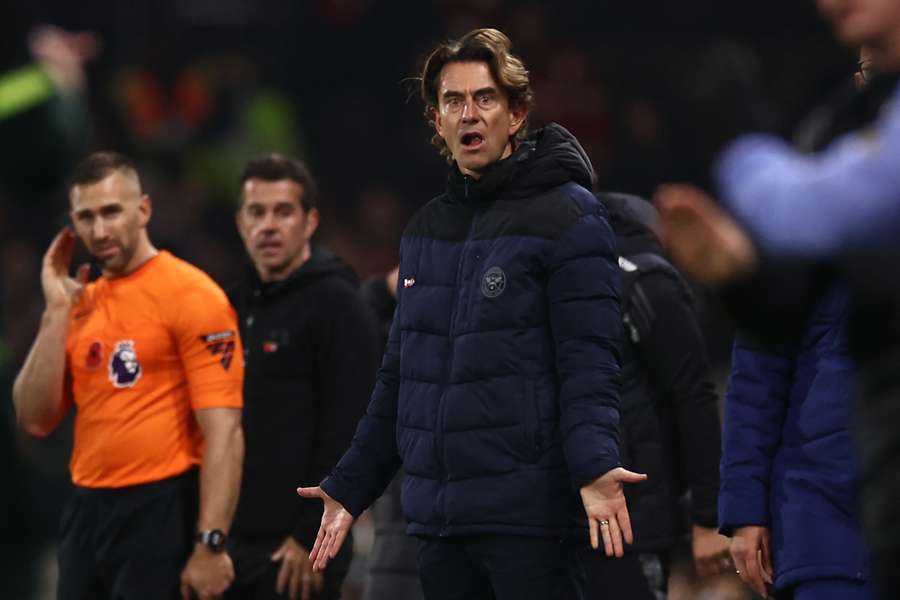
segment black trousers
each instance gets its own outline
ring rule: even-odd
[[[282,563],[271,561],[271,554],[284,542],[283,538],[250,539],[237,537],[230,540],[228,549],[234,563],[235,571],[235,580],[225,594],[226,600],[275,600],[289,598],[287,589],[283,595],[276,594],[277,576]],[[340,598],[342,584],[348,572],[352,556],[353,541],[352,534],[349,534],[337,556],[330,562],[323,575],[323,588],[321,592],[312,596],[317,600],[336,600]]]
[[[589,546],[578,548],[586,572],[587,580],[585,600],[665,600],[667,595],[670,560],[668,552],[652,553],[628,553],[622,558],[607,558],[602,550],[593,550]]]
[[[61,538],[59,554],[58,600],[180,600],[180,574],[193,548],[198,506],[198,485],[197,470],[193,469],[182,475],[157,482],[115,489],[94,489],[77,487],[61,518]]]
[[[426,600],[583,600],[584,572],[573,543],[565,539],[504,535],[464,535],[445,538],[421,537],[418,558],[419,571]]]

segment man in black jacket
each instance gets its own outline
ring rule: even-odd
[[[612,561],[584,552],[590,597],[628,598],[632,600],[655,600],[666,596],[670,553],[684,530],[680,501],[685,491],[690,491],[691,540],[695,564],[700,575],[712,575],[733,569],[728,552],[728,540],[716,532],[720,427],[717,399],[711,379],[704,343],[693,307],[692,294],[679,273],[669,263],[653,230],[658,215],[650,203],[637,196],[601,192],[597,197],[606,205],[617,241],[622,282],[622,314],[626,331],[622,365],[621,424],[620,453],[624,467],[648,474],[648,481],[626,490],[635,541],[622,560]]]
[[[293,492],[298,482],[313,486],[328,474],[349,444],[372,387],[378,359],[378,335],[375,320],[359,295],[357,280],[351,269],[326,249],[309,242],[318,224],[315,182],[304,164],[275,154],[248,163],[243,175],[237,226],[253,265],[244,281],[229,293],[238,314],[246,355],[244,427],[247,447],[241,493],[231,536],[237,578],[228,595],[234,598],[337,598],[351,559],[350,543],[323,574],[313,573],[308,558],[321,517],[322,505],[301,502]]]

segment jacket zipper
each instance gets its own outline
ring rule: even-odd
[[[440,464],[442,471],[442,482],[441,513],[443,521],[443,526],[439,534],[441,536],[447,536],[447,517],[446,506],[447,484],[449,480],[446,463],[446,447],[444,437],[446,406],[446,395],[449,388],[455,354],[454,343],[456,332],[459,302],[457,293],[451,309],[450,322],[450,330],[447,335],[450,345],[450,356],[445,368],[445,388],[439,401],[437,420],[438,420],[435,436],[440,455]],[[462,282],[462,273],[471,240],[474,230],[477,211],[473,211],[472,217],[467,236],[464,242],[460,255],[457,268],[456,282],[458,292]],[[465,177],[466,196],[468,196],[468,176]]]

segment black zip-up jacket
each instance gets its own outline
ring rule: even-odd
[[[634,550],[662,550],[672,547],[684,530],[680,498],[686,490],[691,492],[690,519],[693,524],[713,528],[717,525],[717,497],[719,484],[720,424],[717,399],[711,377],[705,346],[694,309],[691,293],[677,270],[668,263],[659,240],[651,228],[656,213],[650,203],[637,196],[601,192],[598,196],[607,207],[618,244],[622,274],[622,307],[626,331],[622,370],[621,433],[621,452],[623,467],[648,474],[648,480],[636,486],[627,486],[625,491],[635,539]]]
[[[321,520],[322,502],[303,502],[295,492],[297,486],[316,486],[330,471],[348,446],[371,393],[379,357],[379,338],[375,319],[359,294],[357,278],[350,268],[328,250],[314,245],[310,259],[284,281],[262,284],[252,268],[241,284],[229,291],[229,296],[237,312],[246,356],[243,423],[246,447],[240,497],[231,532],[234,539],[281,539],[290,535],[310,550]]]

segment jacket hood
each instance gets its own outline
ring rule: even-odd
[[[490,165],[477,180],[462,174],[455,162],[450,168],[447,190],[452,199],[464,202],[495,199],[500,194],[516,198],[528,197],[569,182],[574,182],[591,191],[594,186],[595,174],[589,158],[580,143],[568,130],[556,123],[551,123],[543,128],[533,131],[515,150],[510,157]]]
[[[259,290],[266,295],[278,293],[282,290],[296,286],[306,284],[313,280],[329,276],[335,276],[345,279],[355,287],[359,284],[358,277],[349,265],[328,249],[319,245],[312,245],[310,258],[284,280],[270,283],[261,283],[255,268],[249,267],[253,290]]]
[[[640,197],[627,194],[608,192],[602,192],[597,194],[598,199],[605,204],[608,210],[612,227],[616,236],[620,256],[624,256],[648,252],[664,256],[662,245],[654,230],[658,222],[658,213],[650,202]]]

